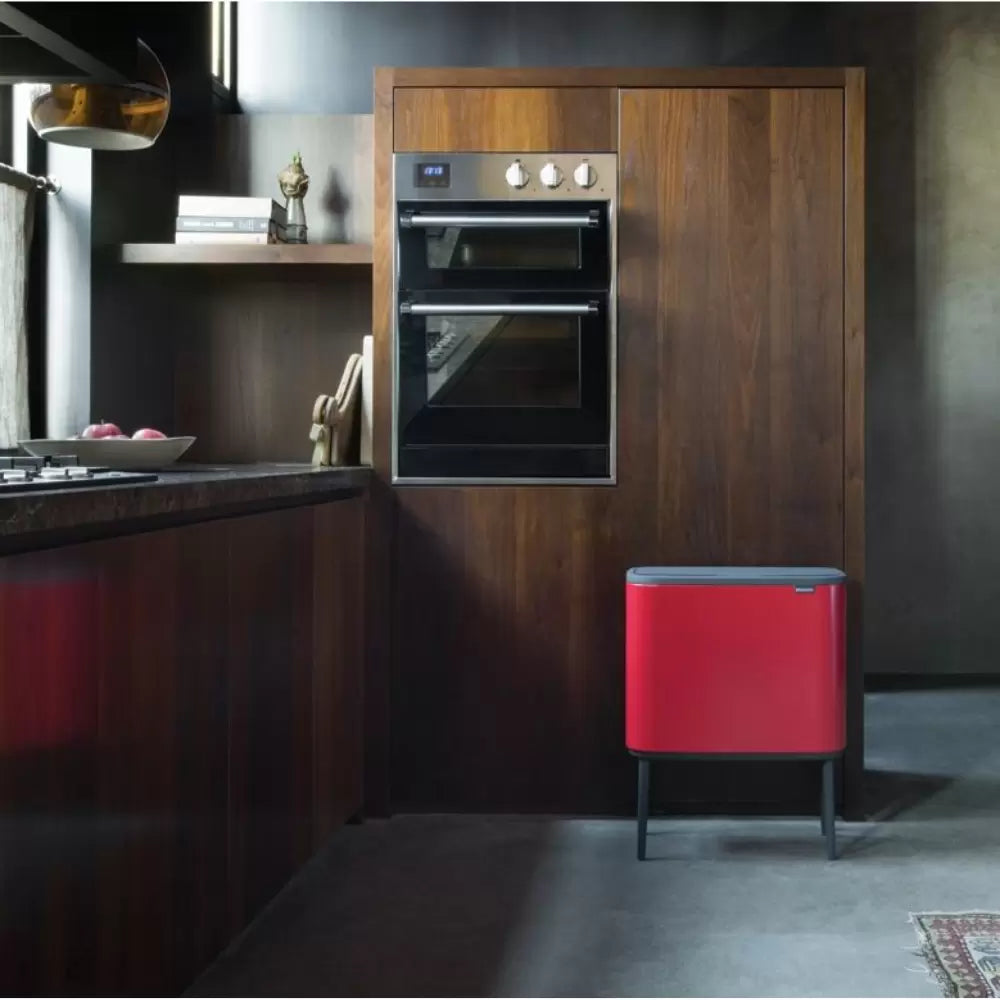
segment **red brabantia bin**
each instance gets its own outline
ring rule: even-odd
[[[626,584],[626,746],[639,761],[638,857],[644,859],[648,800],[649,763],[652,759],[675,757],[811,758],[823,761],[822,825],[830,858],[835,857],[833,786],[833,763],[845,747],[845,574],[830,568],[642,567],[628,570]]]

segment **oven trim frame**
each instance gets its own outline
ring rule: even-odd
[[[578,487],[583,486],[604,487],[617,485],[618,420],[618,296],[617,292],[618,238],[617,216],[620,191],[617,169],[611,194],[607,201],[607,222],[609,238],[608,325],[608,367],[609,389],[608,410],[609,432],[608,445],[609,475],[601,478],[557,477],[477,477],[473,476],[435,477],[400,476],[398,469],[399,444],[398,425],[398,409],[399,379],[398,362],[400,314],[400,274],[398,221],[394,222],[391,247],[392,315],[390,362],[392,394],[390,411],[391,471],[390,482],[392,486],[531,486],[548,487],[557,486]],[[390,196],[394,221],[397,217],[396,154],[393,152]],[[496,201],[495,197],[464,200]],[[423,155],[448,156],[428,153]]]

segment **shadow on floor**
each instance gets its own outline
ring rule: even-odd
[[[764,827],[757,832],[746,830],[733,834],[721,832],[706,836],[683,831],[673,834],[670,830],[650,831],[647,843],[647,857],[643,864],[669,863],[700,861],[750,862],[755,863],[779,861],[825,860],[825,841],[817,834],[814,838],[810,828],[801,823],[801,834],[776,834],[767,830],[767,820],[760,820]]]
[[[954,779],[948,776],[895,771],[868,769],[865,775],[865,814],[870,820],[890,821],[937,795],[954,783]],[[1000,786],[996,800],[1000,801]]]
[[[535,872],[548,850],[553,825],[529,820],[481,818],[462,823],[429,817],[413,820],[418,835],[408,847],[390,834],[387,824],[369,823],[353,837],[336,836],[329,849],[310,864],[253,926],[254,939],[269,942],[265,950],[235,944],[192,986],[190,995],[281,995],[398,996],[482,996],[491,994],[515,930],[524,923]],[[344,873],[361,869],[371,874],[362,884]]]

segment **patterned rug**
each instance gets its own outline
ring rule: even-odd
[[[940,985],[944,996],[977,998],[1000,997],[1000,912],[940,913],[929,912],[910,914],[920,943],[920,951],[932,976]]]

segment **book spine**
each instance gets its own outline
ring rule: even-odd
[[[175,237],[175,244],[239,244],[262,245],[274,243],[283,243],[284,241],[273,234],[257,233],[194,232],[176,232]]]
[[[246,217],[260,218],[269,217],[284,223],[286,214],[285,208],[270,198],[220,196],[201,196],[179,195],[177,216]]]
[[[271,228],[285,229],[274,220],[268,218],[252,217],[184,216],[179,216],[176,221],[176,231],[207,232],[223,231],[228,232],[260,232],[267,233]]]

